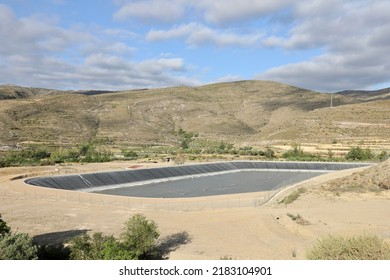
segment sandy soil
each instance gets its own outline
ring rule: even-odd
[[[372,233],[390,241],[390,191],[338,194],[325,190],[322,185],[336,178],[343,178],[357,172],[357,170],[346,170],[320,176],[285,190],[267,204],[260,207],[241,205],[241,207],[218,207],[214,209],[205,208],[197,211],[185,209],[145,209],[137,208],[137,199],[131,200],[119,197],[45,189],[26,185],[20,177],[54,174],[60,174],[101,170],[123,169],[140,165],[145,168],[158,165],[152,163],[112,162],[112,163],[47,167],[17,168],[0,169],[0,212],[4,220],[12,227],[13,231],[26,232],[40,240],[52,241],[59,240],[84,232],[102,231],[107,234],[119,235],[125,221],[134,213],[141,213],[158,224],[161,234],[161,241],[166,244],[170,259],[219,259],[225,257],[236,259],[305,259],[305,251],[321,236],[332,234],[345,234]],[[308,190],[290,205],[278,204],[278,200],[297,188],[304,186]],[[290,219],[287,214],[300,215],[307,221],[307,225],[300,225]],[[191,203],[191,199],[187,199],[183,204]],[[233,195],[224,199],[238,197]],[[253,197],[259,194],[249,194]]]

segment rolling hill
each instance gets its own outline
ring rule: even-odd
[[[342,95],[356,98],[361,100],[368,101],[382,100],[386,100],[390,99],[390,88],[384,88],[384,89],[368,91],[366,90],[347,90],[336,93]]]
[[[16,99],[31,98],[35,97],[52,95],[65,94],[73,94],[94,95],[99,94],[112,93],[116,91],[102,90],[70,90],[66,91],[53,89],[37,88],[27,87],[23,87],[9,84],[7,85],[0,85],[0,100],[9,100]]]
[[[370,98],[362,98],[362,94],[353,94],[346,92],[333,95],[333,108],[330,108],[330,95],[269,81],[240,81],[236,82],[214,84],[197,87],[178,87],[124,91],[120,92],[98,91],[65,91],[25,88],[12,86],[0,87],[0,146],[6,147],[27,146],[36,143],[55,146],[71,146],[93,140],[113,148],[140,146],[180,146],[179,129],[190,131],[197,135],[197,143],[225,141],[239,147],[248,145],[261,148],[269,146],[282,150],[290,147],[291,143],[301,143],[309,149],[321,152],[331,149],[341,151],[356,145],[367,146],[377,150],[390,150],[390,100],[380,92],[380,98],[373,98],[374,94],[370,94]]]

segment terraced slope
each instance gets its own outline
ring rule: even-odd
[[[198,87],[179,87],[95,94],[91,90],[89,95],[66,91],[53,94],[42,94],[28,95],[24,98],[0,101],[0,146],[32,143],[41,143],[55,145],[73,145],[91,140],[100,140],[111,147],[146,145],[180,145],[179,129],[193,132],[198,135],[197,141],[224,141],[239,146],[251,145],[260,147],[273,146],[281,148],[289,148],[291,143],[301,143],[316,150],[338,149],[345,149],[353,145],[371,146],[378,150],[390,148],[388,136],[390,132],[390,99],[368,101],[353,96],[333,94],[333,108],[329,108],[330,102],[330,95],[269,81],[239,81],[241,82],[215,84]]]

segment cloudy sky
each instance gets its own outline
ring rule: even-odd
[[[161,87],[181,85],[193,86],[217,82],[253,79],[272,80],[324,92],[332,92],[347,89],[376,89],[390,86],[390,1],[386,0],[162,0],[78,0],[12,0],[0,2],[0,84],[6,84],[63,89],[123,89]]]

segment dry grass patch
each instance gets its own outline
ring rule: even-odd
[[[303,188],[300,188],[289,195],[283,198],[279,203],[280,204],[285,203],[283,204],[287,204],[286,205],[294,202],[299,196],[307,191],[308,190],[302,187]]]
[[[378,237],[373,235],[362,235],[350,237],[336,236],[330,235],[319,240],[306,254],[307,259],[312,260],[390,260],[390,245]]]
[[[300,214],[295,215],[290,213],[288,213],[287,216],[289,217],[298,224],[301,225],[310,225],[311,223],[303,218]]]
[[[390,167],[390,159],[381,163],[359,172],[356,172],[344,178],[331,181],[323,185],[321,189],[328,191],[333,192],[337,194],[351,192],[359,193],[370,192],[377,192],[388,191],[390,188],[390,177],[389,173]]]

